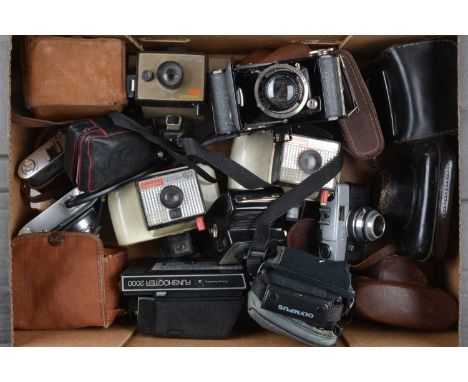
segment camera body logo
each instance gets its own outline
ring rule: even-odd
[[[299,316],[309,318],[311,319],[315,316],[312,313],[304,311],[279,304],[278,307],[279,310],[282,311]]]
[[[188,279],[145,279],[141,280],[127,280],[127,288],[145,288],[166,287],[164,288],[171,287],[188,287],[192,286],[192,280]]]

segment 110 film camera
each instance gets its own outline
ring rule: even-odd
[[[350,88],[347,83],[339,53],[325,50],[314,52],[307,58],[265,64],[235,65],[231,62],[225,70],[218,70],[210,73],[210,81],[215,128],[218,135],[247,133],[255,130],[302,122],[332,121],[348,116],[355,108],[355,102]]]

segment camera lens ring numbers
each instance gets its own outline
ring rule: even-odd
[[[273,64],[261,72],[257,78],[254,88],[254,94],[257,105],[266,115],[278,119],[282,119],[291,117],[299,113],[305,106],[309,98],[309,89],[308,82],[306,78],[299,68],[288,64]],[[289,82],[288,91],[293,90],[294,94],[288,94],[288,97],[292,95],[292,99],[288,99],[287,107],[283,110],[275,110],[275,106],[281,108],[281,105],[275,101],[274,96],[266,94],[271,92],[275,85],[275,80],[278,82]]]

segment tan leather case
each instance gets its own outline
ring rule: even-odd
[[[112,111],[121,111],[126,103],[125,56],[125,46],[122,40],[111,38],[78,38],[40,36],[25,38],[22,62],[23,86],[26,107],[38,118],[54,121],[61,121],[96,116]]]
[[[118,285],[120,273],[124,270],[127,262],[127,254],[123,248],[104,248],[100,239],[93,234],[72,232],[54,232],[23,235],[15,238],[12,243],[13,316],[15,329],[70,329],[93,326],[109,327],[117,316],[124,312],[119,307],[120,294]]]

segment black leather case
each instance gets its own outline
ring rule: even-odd
[[[392,46],[384,51],[367,72],[367,81],[387,144],[407,142],[449,133],[454,133],[457,129],[457,47],[455,42],[447,40],[432,40]]]
[[[395,236],[399,241],[404,254],[421,261],[444,256],[449,238],[449,232],[453,201],[455,195],[456,165],[457,167],[455,150],[446,137],[441,137],[418,142],[405,148],[402,153],[404,164],[384,171],[379,175],[375,188],[376,206],[380,212],[384,214],[388,222],[392,224]]]

